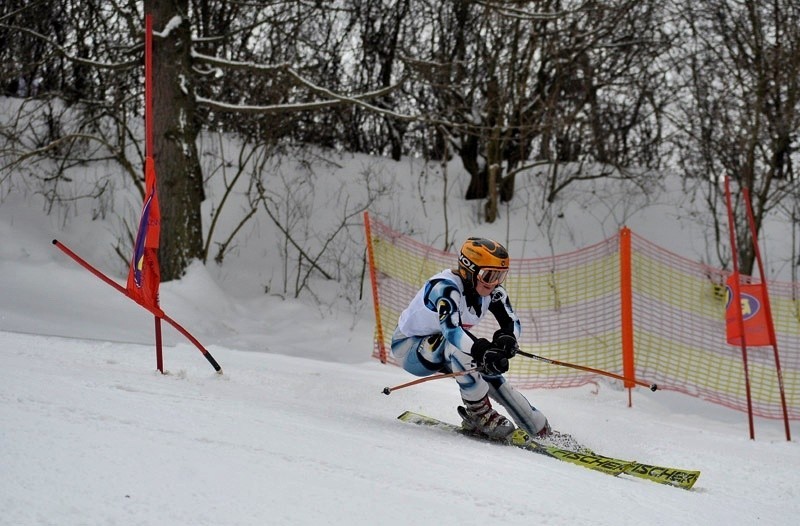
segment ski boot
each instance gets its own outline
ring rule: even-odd
[[[462,428],[477,435],[481,435],[494,440],[501,440],[506,438],[515,430],[515,426],[505,417],[497,412],[493,409],[487,395],[479,401],[471,402],[464,400],[465,406],[459,406],[458,409],[459,414],[462,418]]]

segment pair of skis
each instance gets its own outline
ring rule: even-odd
[[[510,445],[614,476],[626,475],[684,489],[690,490],[700,475],[699,471],[653,465],[599,455],[585,448],[575,451],[537,441],[522,429],[516,429],[506,440],[498,441],[475,435],[459,426],[417,413],[406,411],[397,418],[402,421],[425,426],[429,426],[493,442]]]

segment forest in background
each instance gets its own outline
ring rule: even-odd
[[[437,165],[446,190],[449,161],[458,159],[469,177],[462,198],[480,202],[484,222],[502,221],[502,203],[513,203],[518,179],[533,174],[548,188],[540,201],[525,206],[544,208],[561,198],[569,186],[581,181],[623,180],[644,192],[658,192],[667,174],[680,176],[685,193],[704,205],[717,259],[712,264],[729,267],[726,218],[719,180],[726,175],[751,193],[757,229],[769,215],[800,224],[797,166],[800,122],[800,5],[791,1],[676,0],[554,1],[430,0],[278,0],[262,2],[195,0],[156,2],[81,0],[34,1],[8,0],[0,8],[0,78],[6,96],[17,99],[0,121],[0,197],[21,186],[56,207],[74,200],[90,200],[98,214],[120,214],[121,231],[116,251],[126,259],[136,229],[135,216],[108,207],[116,190],[134,188],[143,196],[143,52],[145,12],[154,17],[155,155],[163,220],[160,259],[164,281],[181,277],[193,259],[222,261],[257,212],[266,212],[282,234],[275,241],[304,272],[324,274],[316,256],[293,239],[290,217],[280,213],[291,193],[275,194],[274,164],[305,146],[400,159],[412,157]],[[246,194],[248,206],[235,211],[238,227],[221,234],[213,228],[227,201],[223,196],[206,216],[200,209],[210,185]],[[367,207],[377,191],[365,175],[365,194],[346,203],[343,224]],[[737,227],[743,272],[751,273],[755,261],[744,222]],[[207,146],[223,136],[236,138],[236,152]],[[797,282],[797,232],[792,229],[793,279]],[[66,189],[85,177],[83,191],[75,195]],[[440,248],[451,249],[454,240],[445,238]]]

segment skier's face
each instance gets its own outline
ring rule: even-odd
[[[476,279],[476,290],[480,296],[487,296],[492,293],[493,290],[504,281],[508,273],[507,269],[491,268],[481,268],[477,274]]]
[[[478,294],[483,297],[490,295],[494,290],[497,286],[494,284],[486,284],[480,281],[478,281],[475,288]]]

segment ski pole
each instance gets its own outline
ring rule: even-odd
[[[533,354],[525,352],[521,350],[517,350],[516,353],[529,358],[550,364],[562,366],[602,375],[624,381],[628,381],[629,379],[613,373],[585,366],[568,363],[543,357]],[[632,381],[636,384],[642,386],[647,387],[652,391],[656,391],[658,388],[657,383],[649,384],[645,382],[633,379]]]
[[[425,377],[409,382],[392,387],[385,387],[382,392],[386,395],[390,395],[393,391],[430,381],[439,379],[457,377],[479,371],[478,367],[472,369],[450,373],[444,373]]]
[[[613,373],[585,366],[578,365],[551,359],[522,351],[517,346],[516,353],[529,358],[550,364],[568,367],[609,377],[624,381],[630,380],[614,373]],[[633,379],[632,381],[636,384],[642,386],[647,387],[654,392],[658,389],[657,383],[649,384],[648,383]],[[474,341],[478,340],[471,332],[464,328],[464,332]]]

